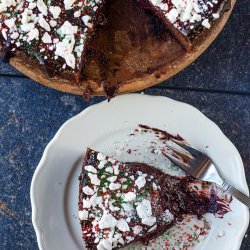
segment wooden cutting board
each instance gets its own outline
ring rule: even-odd
[[[159,25],[160,22],[138,6],[131,0],[123,1],[115,0],[113,5],[108,10],[108,16],[106,25],[101,27],[93,41],[93,46],[97,48],[105,48],[107,59],[107,74],[109,85],[118,87],[118,93],[125,93],[138,91],[149,87],[164,81],[176,74],[189,65],[203,53],[218,35],[226,23],[234,7],[236,0],[232,0],[230,11],[226,12],[212,27],[211,29],[204,33],[192,52],[188,54],[179,43],[164,27]],[[100,74],[94,58],[88,66],[87,80],[78,83],[73,80],[69,81],[61,77],[55,77],[51,78],[47,76],[41,67],[31,64],[23,59],[18,57],[14,57],[10,59],[10,64],[18,70],[35,81],[51,88],[65,92],[82,95],[90,87],[92,91],[91,95],[96,96],[105,95],[104,90],[100,80]]]

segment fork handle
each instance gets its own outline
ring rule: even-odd
[[[222,187],[224,191],[226,191],[241,202],[249,208],[250,208],[250,197],[247,196],[232,186],[224,182],[223,183],[221,186]]]

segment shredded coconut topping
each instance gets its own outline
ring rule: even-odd
[[[226,1],[222,3],[218,0],[173,0],[169,1],[161,0],[149,0],[153,5],[161,10],[165,15],[168,20],[179,30],[186,36],[192,30],[201,25],[208,30],[211,26],[211,22],[218,18],[224,5]]]

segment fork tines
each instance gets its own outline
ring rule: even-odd
[[[185,152],[181,151],[178,149],[169,145],[167,145],[167,151],[162,151],[162,154],[165,156],[172,162],[186,172],[190,174],[192,174],[192,170],[191,170],[190,166],[194,160],[194,156],[198,157],[203,155],[202,153],[189,145],[186,142],[177,140],[175,139],[171,139],[171,141],[172,141],[180,147],[185,150]]]

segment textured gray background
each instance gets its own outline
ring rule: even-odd
[[[31,221],[31,210],[29,194],[29,190],[32,176],[46,146],[61,125],[67,120],[89,106],[104,99],[102,98],[94,98],[88,102],[83,102],[81,97],[55,91],[42,86],[25,77],[8,65],[0,63],[0,185],[0,249],[37,249],[36,239]],[[145,94],[156,95],[162,95],[192,104],[203,112],[207,116],[219,125],[222,130],[237,147],[243,159],[248,183],[250,183],[250,152],[249,148],[250,136],[250,86],[249,65],[250,51],[249,40],[250,36],[249,27],[249,0],[240,0],[237,4],[230,19],[225,28],[209,49],[194,63],[175,77],[155,87],[146,90]],[[242,250],[250,250],[249,229],[241,246]]]

